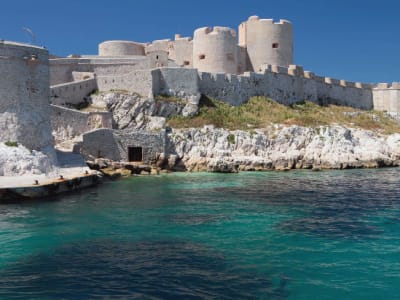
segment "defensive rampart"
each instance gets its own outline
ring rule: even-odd
[[[57,105],[76,105],[84,101],[85,97],[86,97],[92,93],[97,90],[97,80],[93,77],[88,79],[61,84],[53,86],[52,85],[50,89],[51,93],[51,103]]]
[[[73,72],[87,72],[94,73],[99,76],[103,75],[106,76],[117,76],[131,72],[133,70],[148,69],[149,65],[148,57],[144,56],[135,56],[137,57],[121,58],[123,57],[115,58],[103,58],[99,57],[93,58],[72,58],[50,59],[50,84],[51,86],[74,81]]]
[[[51,105],[51,122],[53,133],[56,143],[59,143],[68,140],[70,140],[84,133],[95,129],[102,128],[112,128],[112,116],[110,112],[83,112],[73,109],[69,109],[61,106]]]
[[[247,72],[240,76],[227,74],[199,73],[199,89],[201,93],[224,101],[234,105],[238,105],[246,101],[253,96],[265,96],[275,100],[280,103],[287,105],[306,100],[321,104],[330,104],[345,105],[363,109],[373,109],[373,104],[371,86],[359,83],[355,83],[327,78],[317,76],[310,72],[304,72],[302,67],[292,65],[288,68],[266,65],[264,73],[257,73]]]

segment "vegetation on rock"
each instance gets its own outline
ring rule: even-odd
[[[18,147],[18,143],[14,141],[6,141],[4,144],[9,147]]]
[[[297,125],[307,127],[314,127],[338,124],[345,126],[365,129],[374,131],[385,134],[400,132],[400,126],[398,122],[383,112],[373,111],[366,111],[348,107],[331,105],[323,106],[307,101],[289,106],[283,105],[276,102],[265,97],[253,97],[247,102],[239,106],[232,106],[226,103],[205,96],[201,96],[199,113],[193,117],[188,117],[176,116],[169,118],[168,125],[175,128],[188,128],[192,127],[197,128],[207,125],[213,125],[220,128],[247,130],[254,128],[263,128],[275,124]]]

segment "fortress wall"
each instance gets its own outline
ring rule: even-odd
[[[50,86],[56,85],[60,84],[74,81],[72,74],[73,71],[77,71],[78,68],[77,63],[78,65],[78,60],[74,59],[51,59],[50,62]],[[88,67],[85,71],[85,72],[89,72],[89,68]]]
[[[73,71],[72,73],[73,81],[81,81],[92,78],[95,78],[95,74],[91,72],[77,72]]]
[[[385,111],[396,114],[400,113],[400,83],[392,83],[391,85],[386,83],[379,83],[376,87],[372,89],[374,109],[381,111]]]
[[[291,66],[287,68],[276,66],[268,66],[263,73],[246,72],[240,76],[211,73],[199,72],[199,85],[200,93],[225,101],[233,105],[238,105],[246,101],[253,96],[265,96],[273,99],[282,104],[288,105],[306,100],[321,104],[329,104],[346,105],[363,109],[372,109],[372,93],[369,86],[357,87],[355,83],[348,83],[343,81],[327,78],[319,77],[310,72],[304,72],[300,66]]]
[[[129,73],[117,76],[115,75],[101,75],[97,76],[97,85],[99,90],[101,91],[120,90],[124,90],[137,93],[143,96],[153,95],[153,81],[156,86],[158,84],[159,80],[155,71],[147,70],[136,70]],[[155,89],[158,90],[157,86]]]
[[[51,124],[53,133],[56,143],[59,143],[68,140],[72,139],[88,131],[99,128],[112,128],[112,116],[110,112],[83,112],[55,105],[51,105]]]
[[[158,81],[154,86],[154,94],[164,94],[172,96],[182,97],[196,95],[199,93],[198,78],[198,73],[196,69],[174,68],[163,68],[154,70],[154,72]]]
[[[51,86],[50,91],[51,89],[51,95],[50,100],[52,104],[59,105],[69,105],[67,104],[75,105],[85,101],[83,99],[92,93],[97,90],[97,84],[95,78],[92,78],[84,80],[67,83]]]
[[[119,75],[131,72],[132,70],[145,69],[149,67],[149,62],[147,57],[143,56],[137,56],[139,57],[121,58],[73,58],[51,59],[50,62],[50,84],[51,86],[74,81],[73,72],[85,72],[96,73],[96,75]]]
[[[0,41],[0,72],[1,76],[0,85],[0,141],[14,141],[25,146],[29,149],[40,150],[44,148],[53,146],[53,138],[51,134],[51,129],[49,117],[50,111],[49,70],[48,53],[45,49],[38,47],[10,42]]]

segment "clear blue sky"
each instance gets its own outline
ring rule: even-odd
[[[195,29],[199,27],[219,25],[231,27],[237,30],[237,26],[251,15],[258,15],[263,18],[288,19],[293,23],[294,33],[295,63],[318,74],[335,78],[366,82],[385,82],[400,81],[400,40],[397,32],[400,28],[400,1],[391,0],[245,0],[240,2],[231,0],[204,0],[200,1],[178,0],[115,0],[111,1],[95,0],[17,0],[11,1],[5,0],[1,2],[0,19],[0,39],[30,43],[30,35],[21,29],[27,26],[34,31],[38,44],[47,47],[51,53],[58,55],[79,54],[96,54],[98,42],[113,39],[122,39],[148,42],[156,39],[173,38],[175,33],[180,33],[184,36],[192,36]]]

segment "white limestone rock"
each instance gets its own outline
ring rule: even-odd
[[[165,128],[166,118],[179,115],[187,116],[191,116],[197,113],[200,95],[194,95],[185,100],[180,101],[156,99],[152,98],[145,98],[135,94],[125,94],[109,92],[110,93],[101,94],[92,96],[92,103],[98,105],[107,107],[112,112],[114,120],[118,129],[128,129],[151,130]]]
[[[0,176],[12,176],[46,174],[51,173],[54,169],[57,162],[56,154],[53,148],[50,147],[42,152],[34,150],[31,151],[21,145],[14,147],[7,146],[3,143],[0,143]]]
[[[265,129],[257,129],[253,131],[231,131],[224,129],[218,129],[208,126],[198,129],[175,129],[169,135],[171,151],[177,154],[188,169],[199,169],[199,164],[214,166],[216,160],[238,164],[241,170],[265,170],[272,169],[283,170],[295,168],[333,168],[376,167],[396,165],[400,165],[400,134],[385,136],[366,130],[342,127],[338,125],[309,128],[298,126],[289,126],[275,125]]]

